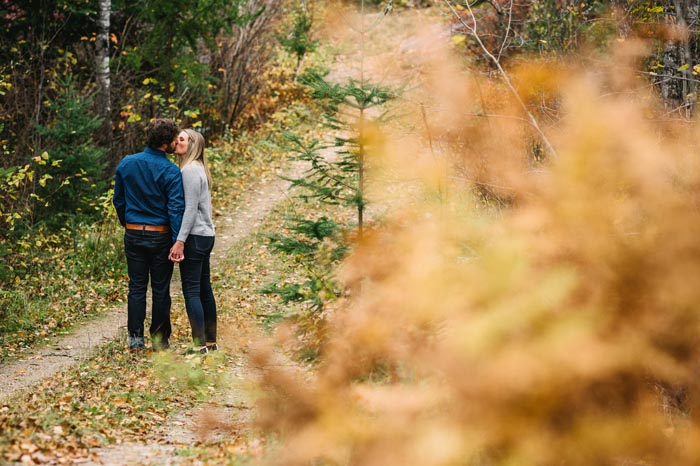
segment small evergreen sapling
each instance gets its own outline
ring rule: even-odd
[[[267,235],[272,249],[292,259],[299,270],[297,279],[279,279],[263,288],[260,292],[278,295],[285,304],[294,302],[305,304],[305,312],[295,315],[302,331],[315,334],[310,343],[311,347],[320,343],[325,326],[325,311],[329,302],[336,300],[343,292],[334,275],[335,269],[350,249],[349,234],[355,228],[357,238],[361,238],[365,221],[364,215],[367,204],[365,189],[367,138],[364,132],[368,125],[366,110],[382,105],[395,95],[382,87],[350,80],[345,84],[330,83],[320,76],[311,74],[302,78],[303,82],[310,87],[313,97],[322,103],[325,111],[324,126],[333,134],[331,142],[325,143],[316,139],[309,141],[296,134],[286,133],[287,151],[293,154],[293,159],[307,164],[308,168],[299,178],[288,178],[298,199],[306,203],[317,203],[338,207],[332,218],[325,214],[315,219],[295,215],[287,218],[287,234]],[[355,222],[342,221],[348,208],[355,210]],[[315,354],[320,348],[311,348]]]

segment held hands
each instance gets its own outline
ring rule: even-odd
[[[185,257],[184,256],[184,242],[177,240],[170,250],[169,254],[168,259],[175,263],[179,263],[183,261]]]

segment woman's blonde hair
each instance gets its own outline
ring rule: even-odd
[[[205,148],[205,141],[203,136],[197,131],[188,128],[183,130],[189,136],[187,151],[180,159],[179,165],[181,169],[193,162],[198,161],[203,165],[207,177],[209,189],[212,189],[212,178],[208,166],[204,148]]]

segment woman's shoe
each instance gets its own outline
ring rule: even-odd
[[[217,343],[213,343],[211,344],[207,344],[206,347],[209,352],[214,351],[218,351],[218,347]]]
[[[208,349],[205,345],[204,347],[198,348],[189,348],[185,353],[185,355],[197,355],[199,354],[204,355],[208,353],[209,351]]]

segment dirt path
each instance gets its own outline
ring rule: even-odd
[[[226,364],[232,384],[227,386],[225,392],[215,394],[206,401],[191,408],[175,413],[151,436],[151,443],[129,442],[90,449],[91,460],[81,463],[88,466],[155,465],[204,464],[191,456],[178,456],[178,450],[191,448],[209,443],[240,437],[251,419],[254,407],[254,403],[249,392],[246,388],[246,384],[252,377],[255,370],[249,367],[244,353],[238,348],[227,348]],[[241,444],[243,449],[250,449],[244,439]]]
[[[109,310],[100,318],[86,323],[80,326],[67,336],[59,337],[41,349],[36,350],[18,360],[0,366],[0,378],[3,382],[0,386],[0,403],[23,390],[30,389],[42,380],[67,369],[78,362],[90,356],[99,345],[119,338],[126,339],[126,304]],[[273,206],[285,196],[290,183],[275,176],[271,176],[245,193],[235,209],[216,219],[217,233],[217,241],[212,257],[213,262],[225,256],[232,245],[252,232],[269,213]],[[295,165],[288,174],[297,174],[301,166]],[[174,279],[172,293],[178,293],[179,285]]]
[[[42,380],[66,369],[77,362],[89,356],[94,348],[101,344],[115,339],[121,332],[125,331],[126,305],[110,309],[102,318],[85,323],[69,335],[57,338],[45,347],[31,352],[20,359],[0,366],[0,379],[4,381],[0,388],[0,402],[22,390],[34,386]]]

